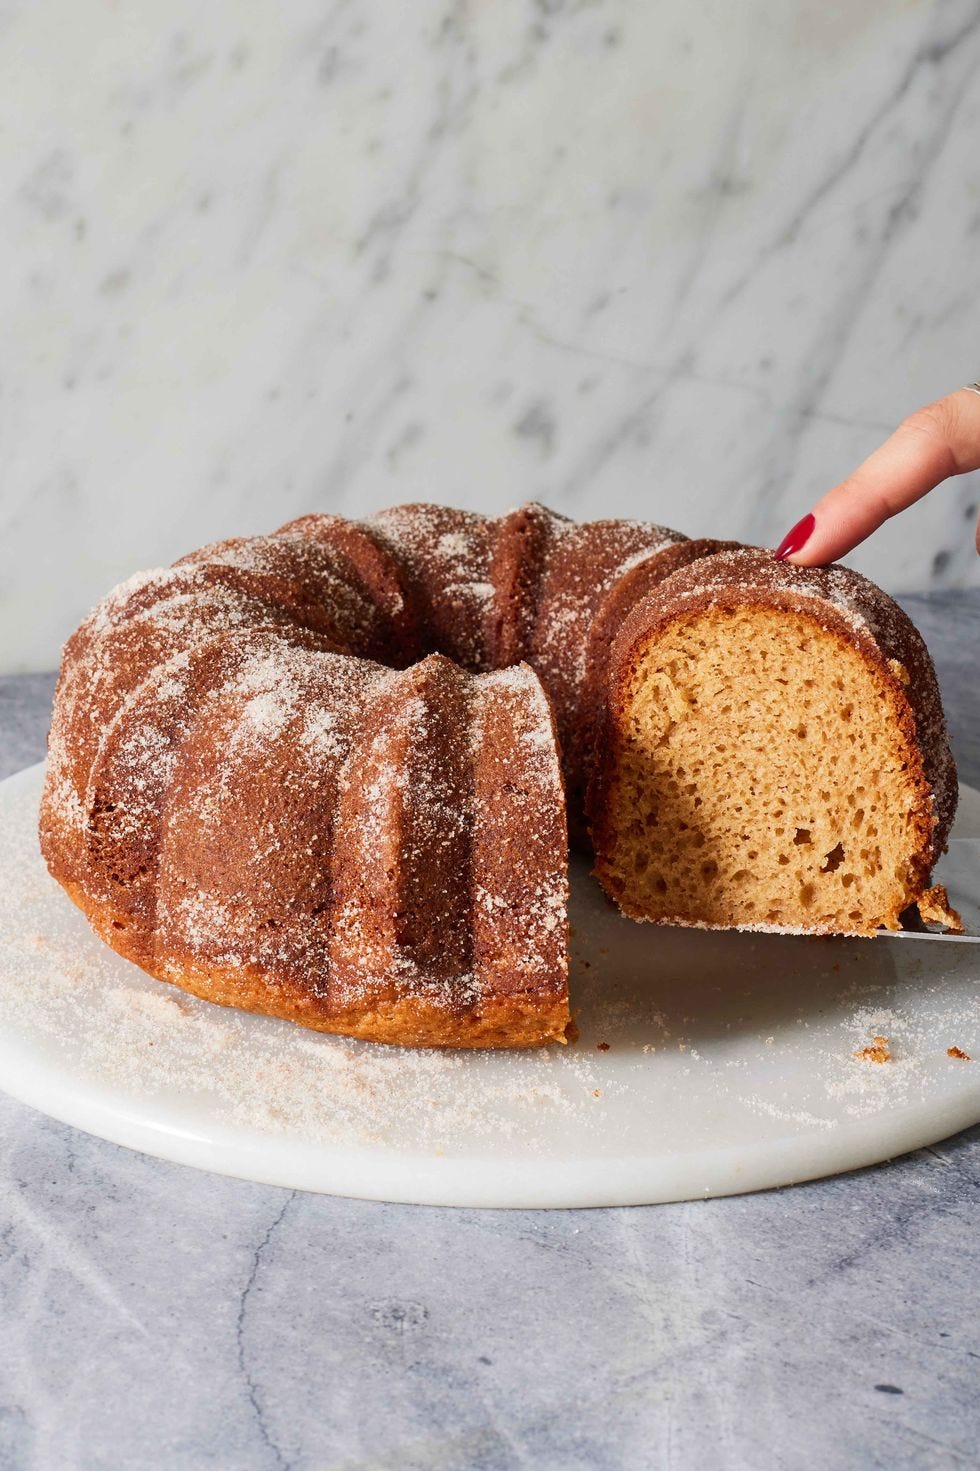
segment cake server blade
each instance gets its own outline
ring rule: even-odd
[[[980,943],[980,839],[952,839],[946,852],[935,867],[934,881],[946,887],[950,903],[960,914],[966,933],[954,935],[928,929],[885,932],[881,937],[958,943]]]

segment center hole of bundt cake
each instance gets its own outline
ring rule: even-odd
[[[886,680],[877,677],[860,651],[813,619],[780,609],[708,610],[655,635],[637,654],[626,692],[611,800],[610,844],[597,863],[600,876],[628,914],[664,921],[722,926],[747,925],[870,932],[882,923],[894,925],[909,898],[909,859],[918,846],[908,743],[899,726]]]

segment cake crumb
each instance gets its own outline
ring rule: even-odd
[[[969,1054],[956,1045],[953,1045],[947,1048],[947,1057],[968,1061],[973,1059]]]
[[[610,1044],[607,1042],[601,1041],[597,1043],[597,1049],[601,1052],[606,1052],[610,1050]]]
[[[917,902],[920,918],[924,924],[938,924],[944,926],[950,933],[959,934],[964,933],[964,928],[960,914],[950,904],[946,888],[941,884],[937,884],[925,891]]]
[[[888,1038],[877,1034],[873,1039],[872,1044],[860,1049],[853,1054],[856,1059],[877,1064],[887,1063],[893,1061]]]
[[[601,1090],[597,1088],[593,1090],[592,1095],[595,1098],[601,1098]]]

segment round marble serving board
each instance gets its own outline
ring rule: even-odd
[[[514,1053],[409,1051],[315,1034],[285,1022],[219,1008],[155,981],[104,947],[47,873],[37,848],[36,821],[43,766],[36,766],[0,783],[0,1089],[52,1116],[112,1141],[170,1160],[270,1184],[365,1198],[461,1206],[548,1207],[640,1204],[758,1190],[852,1169],[926,1145],[980,1120],[980,946],[881,939],[860,941],[656,929],[621,919],[577,860],[572,874],[572,996],[581,1036],[573,1045]],[[980,794],[964,788],[959,836],[980,836]],[[887,1036],[894,1060],[878,1064],[854,1057],[876,1035]],[[950,1059],[949,1046],[958,1046],[978,1061]]]

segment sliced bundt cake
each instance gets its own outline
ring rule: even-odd
[[[599,879],[628,915],[668,923],[870,933],[926,894],[932,863],[947,839],[956,785],[931,662],[907,618],[874,587],[845,571],[807,572],[640,522],[575,523],[533,504],[500,518],[418,504],[357,521],[311,514],[268,536],[224,541],[117,587],[67,642],[56,696],[40,825],[47,864],[107,943],[148,971],[206,998],[362,1038],[413,1045],[528,1046],[563,1038],[567,1025],[567,828],[586,845],[585,793]]]
[[[672,575],[632,609],[613,646],[599,739],[606,757],[596,770],[590,800],[597,876],[629,916],[670,924],[866,934],[899,927],[901,912],[922,897],[952,824],[957,787],[934,671],[923,641],[901,609],[866,579],[844,568],[798,570],[757,549],[712,556]]]
[[[683,539],[641,523],[604,523],[583,530],[537,507],[497,519],[437,506],[402,506],[360,522],[309,515],[270,536],[231,540],[197,550],[170,569],[139,575],[111,593],[67,643],[56,699],[41,820],[41,845],[50,868],[107,943],[154,975],[218,1002],[290,1018],[312,1027],[407,1045],[524,1046],[562,1038],[568,1023],[566,806],[552,704],[521,651],[536,659],[546,640],[549,601],[567,624],[568,674],[542,652],[559,707],[573,723],[590,617],[621,573]],[[557,555],[548,548],[588,530],[594,574],[542,593]],[[547,543],[526,536],[528,524],[548,529]]]

